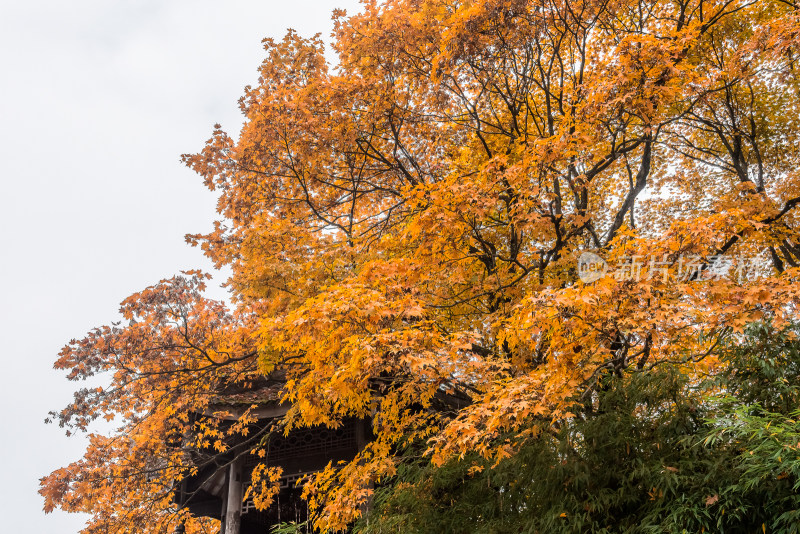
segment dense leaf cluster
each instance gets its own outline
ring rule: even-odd
[[[754,325],[745,339],[729,344],[723,351],[724,370],[714,379],[692,384],[678,368],[665,366],[649,374],[636,373],[609,379],[603,391],[571,419],[562,421],[523,445],[517,455],[494,466],[472,454],[434,470],[417,456],[416,448],[408,448],[396,479],[376,492],[374,513],[357,530],[364,534],[397,532],[412,533],[616,533],[796,533],[800,527],[800,351],[796,327],[778,333],[764,325]]]

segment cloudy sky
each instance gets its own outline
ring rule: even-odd
[[[337,7],[357,11],[357,0],[225,0],[73,0],[0,0],[0,297],[0,339],[2,343],[0,382],[0,510],[4,532],[75,534],[84,522],[80,517],[57,513],[44,516],[37,490],[39,477],[79,457],[83,446],[81,437],[67,439],[57,426],[42,424],[47,412],[67,404],[74,386],[51,368],[61,346],[95,326],[115,321],[119,302],[134,291],[188,268],[212,269],[198,251],[184,244],[183,235],[208,230],[214,217],[215,198],[179,160],[180,154],[200,150],[216,121],[233,134],[242,123],[236,104],[244,86],[256,82],[264,37],[281,37],[289,26],[304,35],[331,33],[330,11]]]

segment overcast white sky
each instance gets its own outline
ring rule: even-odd
[[[59,512],[45,517],[37,490],[39,477],[79,457],[83,446],[81,439],[67,439],[57,426],[42,424],[47,412],[67,404],[74,386],[51,368],[61,346],[92,328],[116,319],[119,302],[134,291],[188,268],[212,268],[199,251],[184,244],[183,235],[208,230],[214,217],[215,198],[179,160],[180,153],[199,151],[216,121],[231,133],[238,133],[241,121],[236,102],[246,84],[256,83],[264,36],[281,37],[290,26],[304,35],[331,31],[330,11],[337,7],[358,10],[358,0],[297,0],[291,1],[123,0],[0,0],[0,334],[2,365],[0,372],[0,514],[3,532],[18,534],[76,533],[84,520]]]

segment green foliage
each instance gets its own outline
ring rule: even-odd
[[[694,384],[677,369],[665,366],[650,374],[636,373],[622,377],[610,377],[574,418],[548,426],[535,438],[524,444],[516,455],[494,466],[473,455],[434,469],[416,448],[407,450],[395,481],[377,491],[370,517],[356,528],[361,533],[450,533],[454,534],[569,533],[680,533],[713,532],[730,534],[763,533],[797,534],[800,523],[800,433],[798,403],[800,396],[800,344],[794,339],[795,327],[777,333],[767,325],[753,325],[744,337],[722,349],[723,370],[711,380]]]
[[[270,534],[305,534],[310,531],[309,523],[305,521],[301,523],[293,522],[285,522],[274,525],[270,530]]]

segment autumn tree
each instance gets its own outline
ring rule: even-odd
[[[197,467],[166,444],[175,432],[225,444],[211,418],[199,427],[189,414],[202,412],[219,389],[277,371],[287,377],[283,393],[292,406],[281,430],[320,424],[335,426],[348,417],[371,417],[376,438],[352,463],[318,474],[305,488],[320,531],[341,530],[361,515],[377,483],[396,473],[398,444],[419,442],[434,467],[470,452],[494,464],[509,458],[618,378],[671,366],[692,381],[719,371],[718,347],[753,321],[769,321],[778,329],[796,315],[800,253],[796,51],[800,18],[794,3],[780,0],[493,0],[487,1],[367,0],[357,16],[335,11],[334,64],[327,63],[322,40],[289,33],[282,41],[267,40],[258,85],[247,88],[239,104],[246,120],[237,140],[217,127],[202,152],[183,158],[219,196],[219,219],[212,232],[187,237],[219,265],[232,267],[233,310],[202,298],[198,273],[163,281],[123,303],[127,324],[101,328],[67,346],[56,364],[78,379],[105,371],[110,387],[78,391],[74,404],[58,414],[61,424],[83,428],[95,417],[116,418],[120,429],[110,437],[94,437],[84,459],[42,480],[48,506],[93,513],[92,531],[158,531],[158,521],[171,522],[169,488]],[[578,278],[578,257],[591,250],[618,270],[589,283]],[[449,392],[469,400],[463,409],[443,410],[432,405],[437,392]]]

